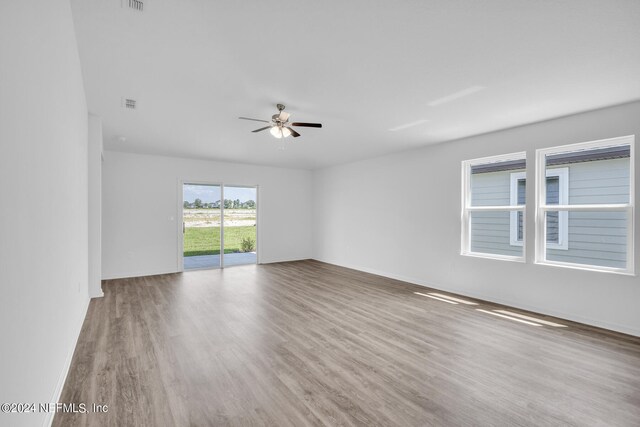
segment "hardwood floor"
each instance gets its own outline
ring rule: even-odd
[[[564,328],[526,324],[480,312],[478,308],[490,311],[505,308],[477,300],[478,305],[452,304],[413,293],[437,292],[426,288],[313,261],[296,262],[107,281],[103,283],[105,298],[92,300],[62,395],[61,402],[108,404],[107,414],[56,414],[53,426],[208,426],[245,425],[528,426],[567,425],[640,426],[640,339],[529,313],[523,313],[569,326]]]

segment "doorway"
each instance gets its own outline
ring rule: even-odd
[[[257,264],[257,187],[185,182],[182,186],[182,248],[180,256],[184,270],[212,269],[238,265]]]

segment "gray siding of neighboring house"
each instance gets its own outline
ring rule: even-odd
[[[568,250],[548,249],[547,259],[557,261],[622,268],[626,267],[626,232],[627,220],[624,213],[610,212],[570,212],[568,223]],[[627,203],[629,196],[629,158],[622,158],[578,163],[556,166],[569,169],[569,204]],[[523,247],[510,244],[510,226],[509,213],[505,212],[473,213],[471,220],[471,251],[476,252],[521,256]],[[510,174],[523,170],[480,173],[472,175],[472,206],[510,205]]]
[[[476,212],[471,214],[471,251],[475,252],[514,256],[522,256],[522,246],[510,245],[510,212]],[[510,173],[523,172],[524,170],[504,171],[472,174],[471,178],[472,196],[471,202],[473,206],[487,206],[510,205]]]
[[[548,249],[547,256],[548,260],[621,268],[626,268],[626,239],[627,221],[626,214],[621,212],[570,212],[568,223],[569,231],[568,250]],[[569,169],[569,204],[578,204],[628,203],[630,189],[629,158],[624,158],[571,164],[567,165]]]

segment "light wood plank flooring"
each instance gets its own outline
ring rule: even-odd
[[[61,401],[108,404],[107,414],[57,414],[54,426],[304,426],[308,425],[417,426],[640,426],[640,339],[541,316],[569,327],[531,326],[476,311],[505,308],[479,301],[479,306],[452,304],[415,294],[433,292],[427,288],[313,261],[295,262],[106,281],[102,284],[106,297],[91,302]]]

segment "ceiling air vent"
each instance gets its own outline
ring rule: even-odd
[[[137,106],[137,101],[133,99],[131,99],[123,98],[123,107],[127,109],[130,109],[135,110]]]
[[[145,0],[122,0],[123,7],[128,4],[128,8],[136,11],[143,12]]]

